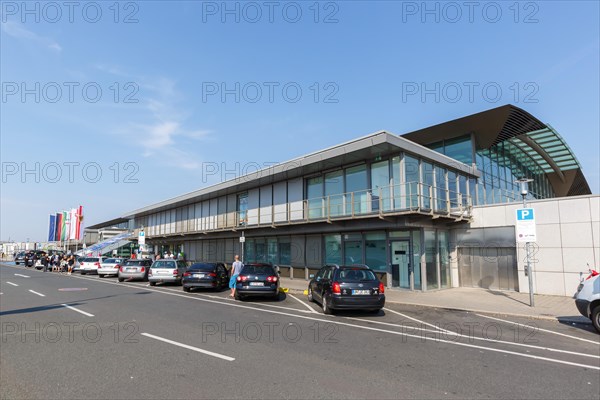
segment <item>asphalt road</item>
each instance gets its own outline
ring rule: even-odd
[[[196,291],[188,294],[176,285],[150,287],[144,282],[119,283],[113,278],[46,273],[3,263],[0,267],[0,318],[2,334],[0,353],[0,391],[2,399],[72,399],[260,398],[264,399],[297,398],[392,398],[457,398],[598,399],[600,395],[600,338],[589,325],[568,325],[545,321],[493,317],[468,313],[390,304],[378,315],[354,312],[329,316],[323,315],[319,306],[296,294],[282,294],[279,300],[236,301],[227,299],[227,292]]]

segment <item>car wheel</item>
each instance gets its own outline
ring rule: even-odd
[[[149,285],[152,286],[156,286],[156,282],[149,282]]]
[[[124,278],[118,278],[118,282],[123,282],[124,280]]]
[[[596,307],[592,310],[592,314],[591,317],[593,325],[598,332],[600,333],[600,304],[599,304],[595,306]]]
[[[278,301],[279,299],[279,292],[277,292],[273,295],[272,299],[273,297],[273,300]]]
[[[235,297],[234,295],[235,300],[241,301],[243,299],[241,295],[239,295],[236,291]]]
[[[310,302],[314,302],[314,300],[312,290],[310,287],[308,290],[308,301]]]
[[[81,272],[81,275],[85,275],[88,273],[85,272]]]
[[[375,315],[380,314],[378,313],[382,310],[380,309],[373,309],[375,310],[370,310],[371,313]]]
[[[323,313],[329,315],[333,314],[333,310],[329,307],[326,296],[325,295],[323,296],[322,305]]]
[[[183,290],[184,292],[188,292],[189,293],[191,289],[192,288],[183,286]]]

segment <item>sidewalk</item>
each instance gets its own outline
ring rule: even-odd
[[[428,292],[406,291],[395,289],[386,289],[386,303],[392,303],[468,311],[488,314],[525,317],[530,318],[590,323],[590,321],[580,315],[575,306],[573,298],[562,296],[535,295],[535,307],[529,307],[529,293],[507,292],[495,291],[483,289],[461,287]],[[281,278],[281,287],[288,288],[291,293],[300,293],[307,289],[308,282],[302,279]]]

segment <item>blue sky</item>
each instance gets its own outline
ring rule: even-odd
[[[45,241],[48,213],[83,205],[86,225],[117,217],[130,210],[206,186],[232,174],[255,171],[257,166],[273,164],[383,129],[400,134],[512,102],[553,126],[566,139],[580,161],[593,193],[600,192],[599,78],[599,2],[475,2],[471,10],[462,2],[423,2],[359,1],[327,2],[244,2],[159,1],[119,2],[118,12],[113,2],[76,2],[71,11],[62,3],[28,2],[26,11],[22,2],[2,2],[0,56],[2,91],[0,123],[2,172],[0,240]],[[23,168],[34,171],[24,175]]]

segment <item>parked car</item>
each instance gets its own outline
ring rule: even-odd
[[[148,280],[151,286],[155,286],[157,283],[172,282],[181,284],[183,275],[187,269],[187,266],[184,261],[169,259],[160,259],[153,262],[148,275]]]
[[[25,261],[25,257],[27,253],[23,251],[22,251],[18,253],[15,258],[15,263],[16,265],[20,265],[22,262],[24,265]]]
[[[218,290],[228,287],[229,278],[229,274],[224,264],[222,263],[197,263],[192,265],[184,272],[182,282],[183,290],[188,292],[193,288],[210,288]]]
[[[600,274],[596,271],[590,269],[590,273],[584,280],[583,274],[575,296],[575,303],[578,310],[584,317],[591,319],[594,328],[600,333]]]
[[[102,263],[101,261],[100,266],[97,271],[99,277],[105,277],[111,275],[117,276],[119,272],[120,267],[127,261],[125,258],[106,258]]]
[[[266,263],[249,263],[244,266],[237,277],[235,297],[237,300],[241,300],[248,296],[269,296],[277,299],[279,296],[279,288],[280,282],[278,273],[273,265]]]
[[[122,264],[118,270],[118,281],[122,282],[127,279],[129,280],[138,279],[142,280],[147,281],[148,279],[150,268],[153,264],[151,259],[128,259]]]
[[[339,266],[335,265],[326,265],[318,271],[316,276],[312,274],[308,287],[308,300],[320,303],[325,314],[331,314],[337,310],[345,309],[358,310],[366,310],[378,313],[385,305],[384,285],[370,268],[364,265]]]
[[[97,273],[98,269],[100,265],[107,257],[86,257],[79,260],[80,266],[78,270],[82,275],[86,275],[88,273]]]

